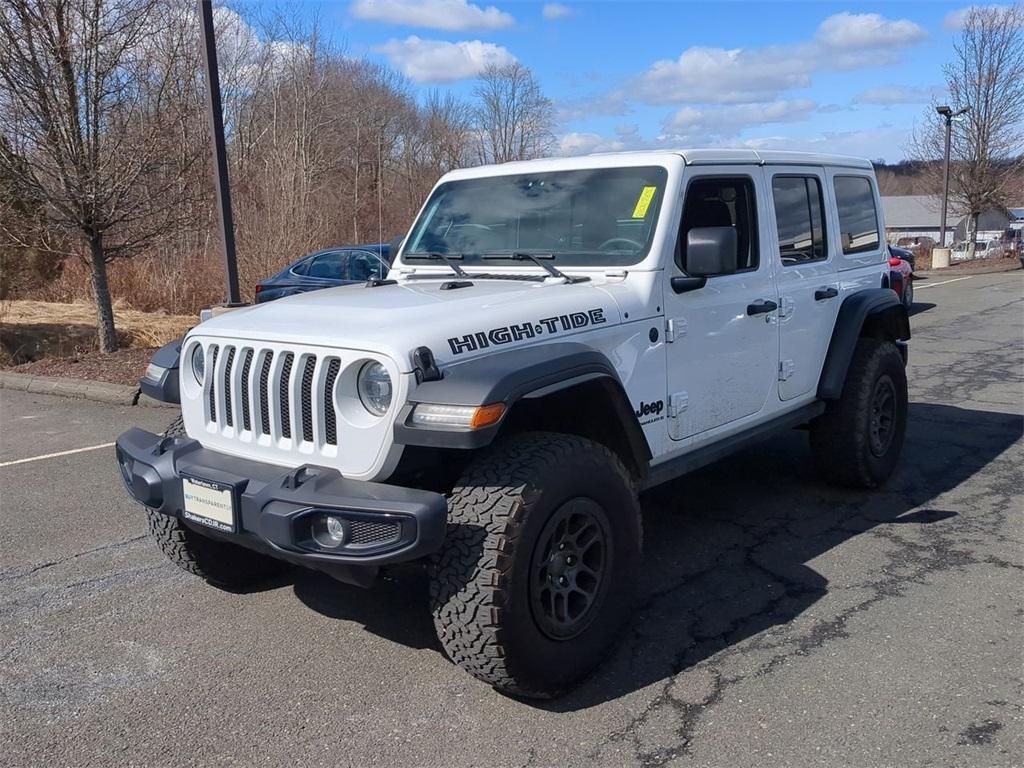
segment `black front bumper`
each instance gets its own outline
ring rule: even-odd
[[[326,572],[342,580],[364,584],[372,580],[379,565],[415,560],[440,548],[446,534],[447,504],[442,494],[344,478],[337,470],[309,465],[290,470],[270,464],[226,455],[206,448],[188,437],[163,437],[133,427],[116,440],[116,456],[123,481],[130,495],[151,509],[181,519],[187,526],[208,537],[228,541],[287,561]],[[231,487],[236,514],[234,531],[217,530],[184,518],[182,475]],[[326,513],[341,518],[349,534],[342,546],[322,546],[315,527]]]

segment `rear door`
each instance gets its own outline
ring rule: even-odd
[[[777,283],[779,298],[780,357],[778,374],[780,399],[785,401],[815,392],[841,300],[834,255],[829,245],[826,200],[826,175],[823,169],[800,166],[769,166],[765,168],[766,188],[771,191],[772,235],[768,240],[772,253],[765,255],[777,262]]]

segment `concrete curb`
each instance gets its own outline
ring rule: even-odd
[[[168,408],[180,408],[177,404],[161,402],[143,395],[138,387],[63,377],[51,377],[0,371],[0,389],[6,389],[88,400],[126,406],[142,406]]]

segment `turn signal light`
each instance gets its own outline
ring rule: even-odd
[[[506,408],[503,402],[481,406],[466,406],[420,403],[415,408],[409,421],[410,425],[420,427],[476,430],[490,426],[498,422],[504,415]]]

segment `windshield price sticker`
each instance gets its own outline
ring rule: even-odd
[[[641,219],[645,218],[656,191],[656,186],[645,186],[642,190],[634,209],[632,216],[633,219]]]

